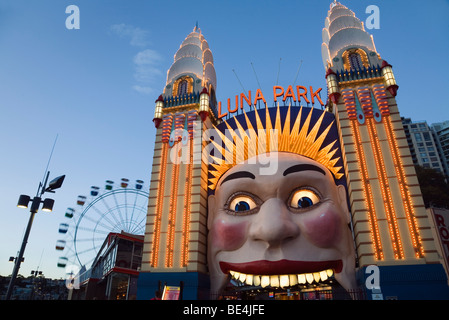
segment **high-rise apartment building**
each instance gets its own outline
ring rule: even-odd
[[[437,139],[436,140],[441,161],[445,171],[445,174],[449,176],[449,121],[445,121],[440,123],[435,123],[431,125],[434,135]]]
[[[425,168],[432,168],[441,173],[445,173],[444,161],[440,156],[438,150],[438,137],[434,135],[432,128],[428,125],[426,121],[418,121],[414,122],[409,118],[402,118],[402,121],[407,140],[410,150],[413,162],[415,165],[419,165]],[[448,143],[449,141],[449,126],[448,128]],[[449,142],[448,144],[448,155],[449,153]]]

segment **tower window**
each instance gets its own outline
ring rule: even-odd
[[[364,67],[369,69],[370,63],[368,57],[365,51],[359,48],[357,49],[350,49],[345,51],[342,55],[345,70],[349,71],[350,70],[360,70]]]
[[[357,53],[350,53],[348,57],[350,63],[351,69],[353,69],[357,70],[362,68],[363,64],[361,60],[361,58],[359,54]]]
[[[174,97],[179,96],[183,96],[189,94],[193,92],[193,83],[194,81],[192,77],[188,76],[183,76],[185,77],[179,78],[175,81],[173,85],[172,94]]]
[[[418,141],[422,141],[422,138],[421,133],[415,133],[415,140]]]
[[[188,85],[188,81],[187,80],[183,80],[179,83],[178,88],[177,96],[178,95],[179,96],[187,94]]]

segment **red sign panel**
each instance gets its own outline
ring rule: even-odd
[[[449,210],[443,209],[432,208],[431,211],[433,219],[435,224],[436,230],[438,237],[438,241],[440,244],[444,262],[445,267],[447,272],[449,272]]]

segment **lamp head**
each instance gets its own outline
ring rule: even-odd
[[[47,192],[54,192],[52,191],[61,187],[65,178],[65,175],[63,175],[58,177],[57,177],[51,181],[50,180],[49,186],[44,190]]]
[[[26,195],[20,195],[17,205],[17,207],[22,208],[28,208],[28,204],[30,200],[30,196]]]
[[[49,198],[46,198],[43,202],[43,206],[42,211],[51,212],[52,212],[53,207],[54,203],[54,200]]]

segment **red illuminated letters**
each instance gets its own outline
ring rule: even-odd
[[[283,103],[288,99],[292,100],[295,102],[301,103],[301,97],[308,105],[311,101],[312,105],[314,105],[315,99],[323,106],[325,106],[319,95],[322,89],[323,88],[318,88],[315,92],[312,86],[309,87],[310,91],[304,86],[296,85],[296,95],[293,86],[289,85],[286,90],[281,86],[275,85],[277,86],[273,86],[273,94],[274,102],[278,102],[278,98],[282,98]],[[254,101],[252,104],[252,95],[250,90],[246,96],[245,92],[235,96],[235,105],[233,108],[231,105],[231,100],[229,97],[227,100],[227,111],[229,112],[222,113],[222,106],[221,102],[218,102],[218,118],[220,119],[230,114],[237,112],[240,106],[241,111],[244,109],[244,103],[251,107],[252,105],[256,106],[259,101],[266,105],[266,100],[261,90],[262,89],[257,89],[254,99]]]

